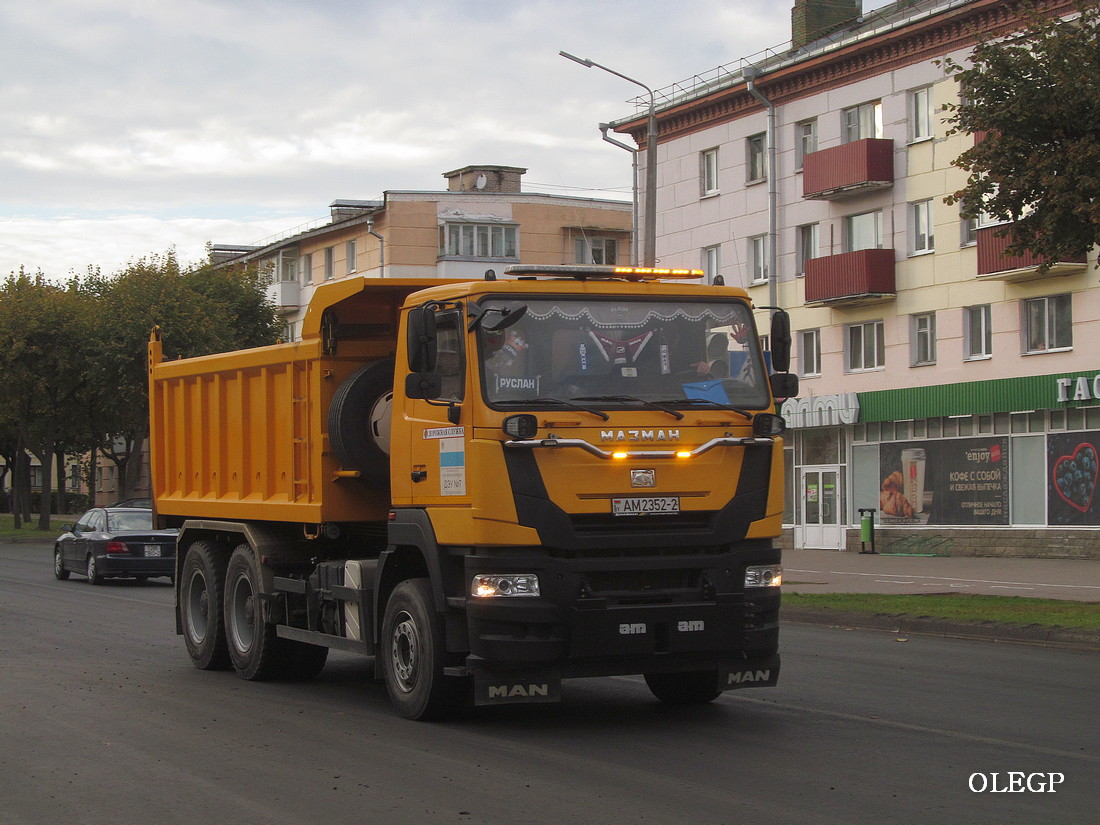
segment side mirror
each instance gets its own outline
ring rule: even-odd
[[[791,398],[798,396],[799,384],[798,376],[788,373],[772,373],[769,378],[774,398]]]
[[[405,388],[405,397],[412,399],[420,399],[431,400],[439,398],[442,394],[442,379],[439,373],[433,372],[414,372],[406,375]]]
[[[790,319],[788,313],[781,309],[776,309],[771,318],[770,342],[772,357],[772,369],[779,373],[787,373],[790,367],[792,339],[790,327]]]
[[[416,307],[408,311],[407,327],[408,369],[414,373],[430,373],[436,368],[437,348],[435,311],[428,307]]]

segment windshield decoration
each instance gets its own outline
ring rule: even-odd
[[[595,299],[578,296],[513,300],[491,298],[480,303],[481,310],[505,314],[525,307],[524,317],[505,331],[478,328],[483,390],[489,404],[507,409],[571,407],[588,411],[646,406],[680,415],[675,410],[706,406],[759,410],[770,406],[767,375],[748,306],[738,301],[682,300],[659,303],[651,299]]]

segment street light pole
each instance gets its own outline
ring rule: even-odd
[[[643,265],[647,267],[654,267],[656,263],[656,199],[657,177],[656,153],[657,141],[657,122],[655,108],[655,97],[653,89],[637,80],[608,67],[586,58],[581,58],[561,50],[560,55],[587,68],[595,67],[643,88],[649,95],[646,153],[646,172],[645,223]]]

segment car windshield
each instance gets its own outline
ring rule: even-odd
[[[152,530],[152,511],[131,511],[129,512],[114,512],[108,513],[108,532],[113,532],[137,530]]]
[[[515,324],[496,331],[487,324],[478,329],[483,391],[489,404],[502,409],[581,405],[598,408],[664,405],[679,408],[711,406],[762,409],[770,403],[768,382],[749,308],[739,301],[658,301],[618,297],[602,299],[558,297],[515,300],[488,299],[480,305],[500,318],[525,306],[527,310]]]

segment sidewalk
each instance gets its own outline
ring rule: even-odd
[[[783,556],[784,590],[796,593],[876,593],[903,594],[956,592],[1100,602],[1100,560],[1003,558],[963,556],[954,557],[869,554],[821,550],[786,550]]]

